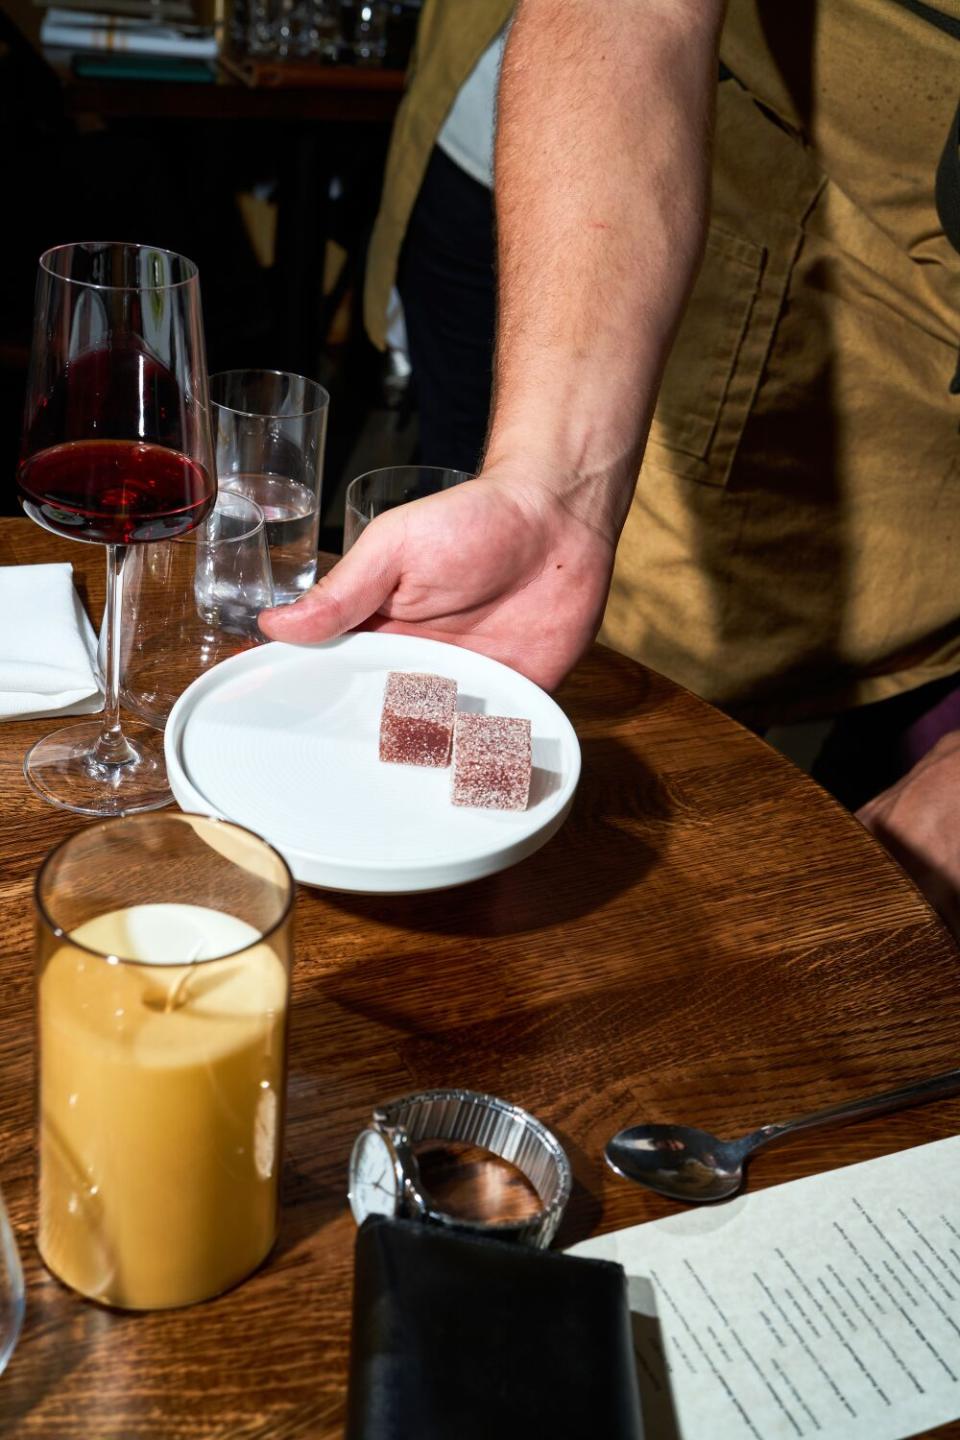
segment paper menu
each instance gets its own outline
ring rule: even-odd
[[[627,1271],[647,1440],[899,1440],[960,1417],[960,1136],[938,1142],[592,1239],[572,1249],[577,1254],[619,1261]]]

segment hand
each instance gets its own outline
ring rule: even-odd
[[[371,523],[345,557],[296,604],[263,612],[259,622],[268,637],[296,643],[324,641],[358,628],[422,636],[459,645],[503,661],[547,689],[554,688],[588,648],[599,627],[612,573],[615,540],[577,516],[549,486],[532,480],[514,464],[500,463],[468,482],[385,513]]]
[[[954,933],[960,939],[960,730],[945,735],[899,782],[874,798],[857,812],[858,817],[911,876]]]

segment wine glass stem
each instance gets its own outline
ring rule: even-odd
[[[104,619],[103,670],[104,692],[103,728],[92,753],[93,763],[113,768],[129,764],[137,759],[137,753],[123,735],[120,720],[120,620],[122,608],[123,571],[127,546],[107,545],[106,605]]]

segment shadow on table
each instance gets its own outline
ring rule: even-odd
[[[561,829],[540,851],[513,867],[474,883],[425,894],[367,896],[329,892],[324,897],[326,904],[381,926],[420,932],[484,938],[521,934],[559,926],[595,913],[639,882],[658,858],[665,844],[676,801],[658,776],[621,740],[606,739],[587,739],[582,744],[583,772],[573,811]]]
[[[28,1302],[24,1329],[0,1383],[0,1435],[13,1437],[25,1430],[27,1417],[62,1386],[69,1375],[83,1367],[103,1332],[116,1317],[106,1308],[79,1299],[45,1272],[38,1261],[26,1264]],[[63,1306],[64,1297],[69,1302],[69,1313]]]
[[[336,1176],[331,1175],[328,1166],[318,1168],[287,1155],[284,1161],[281,1183],[281,1208],[277,1239],[266,1264],[273,1269],[286,1254],[298,1252],[327,1225],[343,1217],[347,1201],[347,1155]]]
[[[556,692],[556,700],[578,726],[593,721],[609,722],[632,716],[662,700],[666,683],[661,677],[637,664],[633,659],[602,646],[602,666],[591,655],[573,671]]]
[[[578,1179],[578,1175],[589,1175],[595,1172],[596,1166],[592,1158],[576,1143],[565,1129],[554,1127],[554,1132],[562,1145],[571,1165],[573,1180],[571,1194],[554,1242],[555,1249],[563,1250],[590,1237],[597,1231],[603,1212],[602,1204],[591,1188]]]
[[[682,1440],[663,1343],[662,1330],[657,1311],[654,1287],[649,1279],[632,1275],[627,1278],[633,1346],[643,1416],[645,1440]]]

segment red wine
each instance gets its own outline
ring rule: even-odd
[[[24,511],[39,524],[70,538],[119,545],[170,538],[191,530],[205,518],[215,501],[215,481],[201,465],[174,449],[134,440],[81,440],[50,446],[22,461],[18,473],[18,486]]]
[[[62,370],[50,377],[49,389],[40,396],[27,425],[23,454],[31,454],[65,442],[102,438],[138,440],[181,449],[189,429],[187,397],[172,372],[133,337],[123,337],[104,349],[89,349],[68,357]]]

